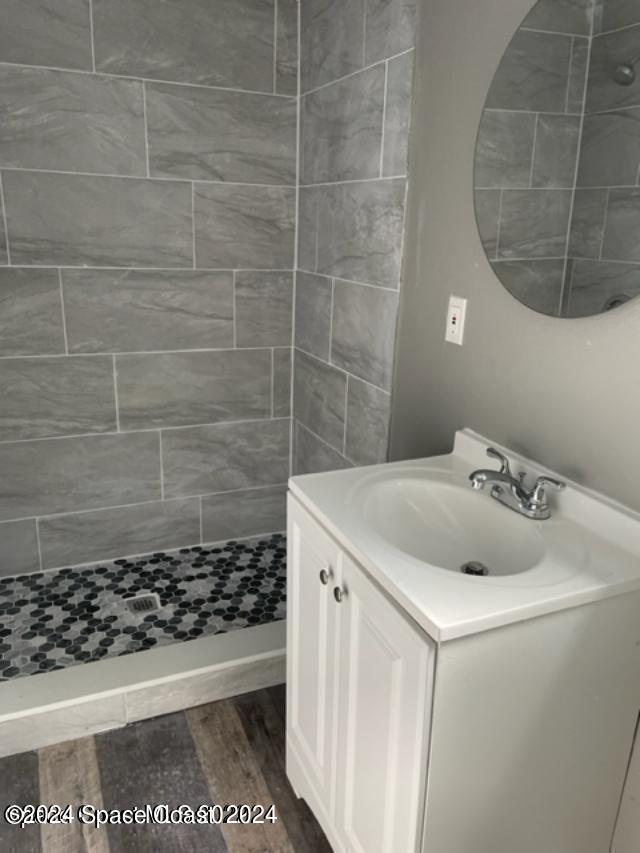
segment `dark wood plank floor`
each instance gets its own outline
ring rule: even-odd
[[[0,760],[0,852],[5,853],[163,853],[293,853],[331,853],[329,845],[305,803],[296,798],[286,778],[284,766],[284,687],[276,687],[138,723],[121,729]],[[89,804],[100,808],[119,809],[162,803],[172,806],[217,803],[274,804],[278,818],[276,824],[246,825],[111,825],[97,829],[75,822],[68,825],[14,828],[3,817],[7,804]]]

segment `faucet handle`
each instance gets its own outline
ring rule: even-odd
[[[501,463],[501,473],[511,476],[510,466],[509,461],[505,455],[504,455],[494,447],[488,447],[486,451],[488,456],[497,460]]]
[[[543,475],[538,477],[531,494],[530,502],[530,506],[534,508],[542,506],[546,504],[546,496],[545,491],[548,487],[560,492],[566,488],[566,483],[557,479]]]

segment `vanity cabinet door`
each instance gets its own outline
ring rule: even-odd
[[[426,773],[435,647],[429,639],[413,625],[346,556],[343,563],[342,601],[337,606],[341,616],[339,735],[337,765],[339,791],[337,807],[336,827],[345,849],[353,853],[412,853],[419,849]]]
[[[334,767],[337,691],[336,666],[339,635],[337,622],[338,608],[333,596],[333,589],[340,581],[340,554],[336,546],[300,507],[290,499],[288,515],[287,628],[287,772],[297,793],[308,801],[327,831],[333,822],[335,803]]]

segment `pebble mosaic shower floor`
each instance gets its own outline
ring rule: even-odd
[[[109,657],[125,655],[146,649],[284,619],[286,583],[285,574],[286,540],[281,533],[265,538],[228,542],[216,547],[197,547],[42,573],[0,579],[0,681],[56,670]],[[134,612],[129,608],[134,599],[148,594],[156,596],[160,607],[152,612]]]

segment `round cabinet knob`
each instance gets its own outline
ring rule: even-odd
[[[334,587],[333,594],[335,599],[337,603],[342,603],[342,602],[346,596],[346,592],[339,587]]]
[[[320,572],[319,575],[320,580],[323,585],[328,585],[330,579],[332,574],[330,569],[323,568]]]

